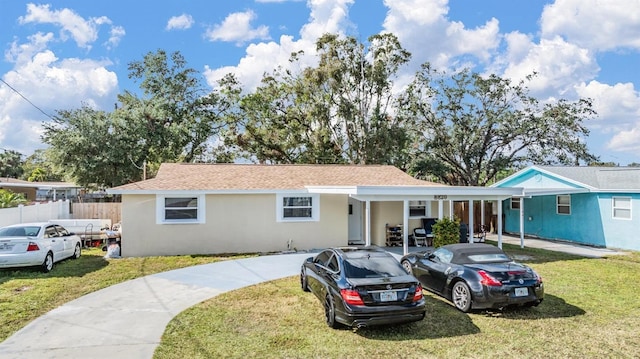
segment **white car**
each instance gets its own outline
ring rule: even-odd
[[[60,225],[49,222],[25,223],[7,226],[0,229],[0,268],[39,266],[43,272],[50,272],[55,263],[70,257],[76,259],[80,257],[82,245],[80,237],[70,232]]]

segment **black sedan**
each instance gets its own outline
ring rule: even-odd
[[[407,273],[397,259],[383,249],[373,246],[343,247],[326,249],[316,255],[305,260],[301,269],[300,280],[302,289],[313,293],[320,300],[324,307],[326,323],[334,329],[343,325],[357,328],[376,325],[402,323],[422,320],[425,315],[425,303],[422,292],[422,287],[415,277]]]
[[[401,258],[401,262],[407,271],[415,276],[423,284],[424,288],[453,302],[456,308],[464,312],[468,312],[472,309],[500,309],[512,306],[523,306],[527,307],[536,306],[542,302],[544,295],[544,288],[542,278],[532,269],[525,265],[515,262],[499,248],[493,245],[480,243],[461,243],[442,246],[432,251],[411,253]]]

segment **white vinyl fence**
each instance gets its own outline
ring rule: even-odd
[[[0,227],[13,224],[33,222],[45,222],[50,220],[65,219],[70,219],[70,207],[69,200],[59,200],[55,202],[37,203],[30,205],[20,205],[17,207],[0,209]]]

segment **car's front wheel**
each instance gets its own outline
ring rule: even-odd
[[[47,273],[51,271],[53,267],[53,256],[51,252],[48,252],[42,264],[41,265],[41,271],[45,273]]]
[[[464,281],[459,281],[454,284],[452,291],[452,301],[456,308],[466,313],[470,310],[472,303],[471,293],[468,285]]]
[[[74,259],[78,259],[81,255],[81,247],[80,243],[77,243],[75,247],[74,252],[72,258]]]

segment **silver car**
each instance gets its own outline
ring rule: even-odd
[[[49,222],[41,222],[39,223],[25,223],[7,226],[0,229],[0,268],[39,266],[44,273],[51,271],[55,263],[70,257],[76,259],[81,256],[81,237],[70,232],[60,225]]]

